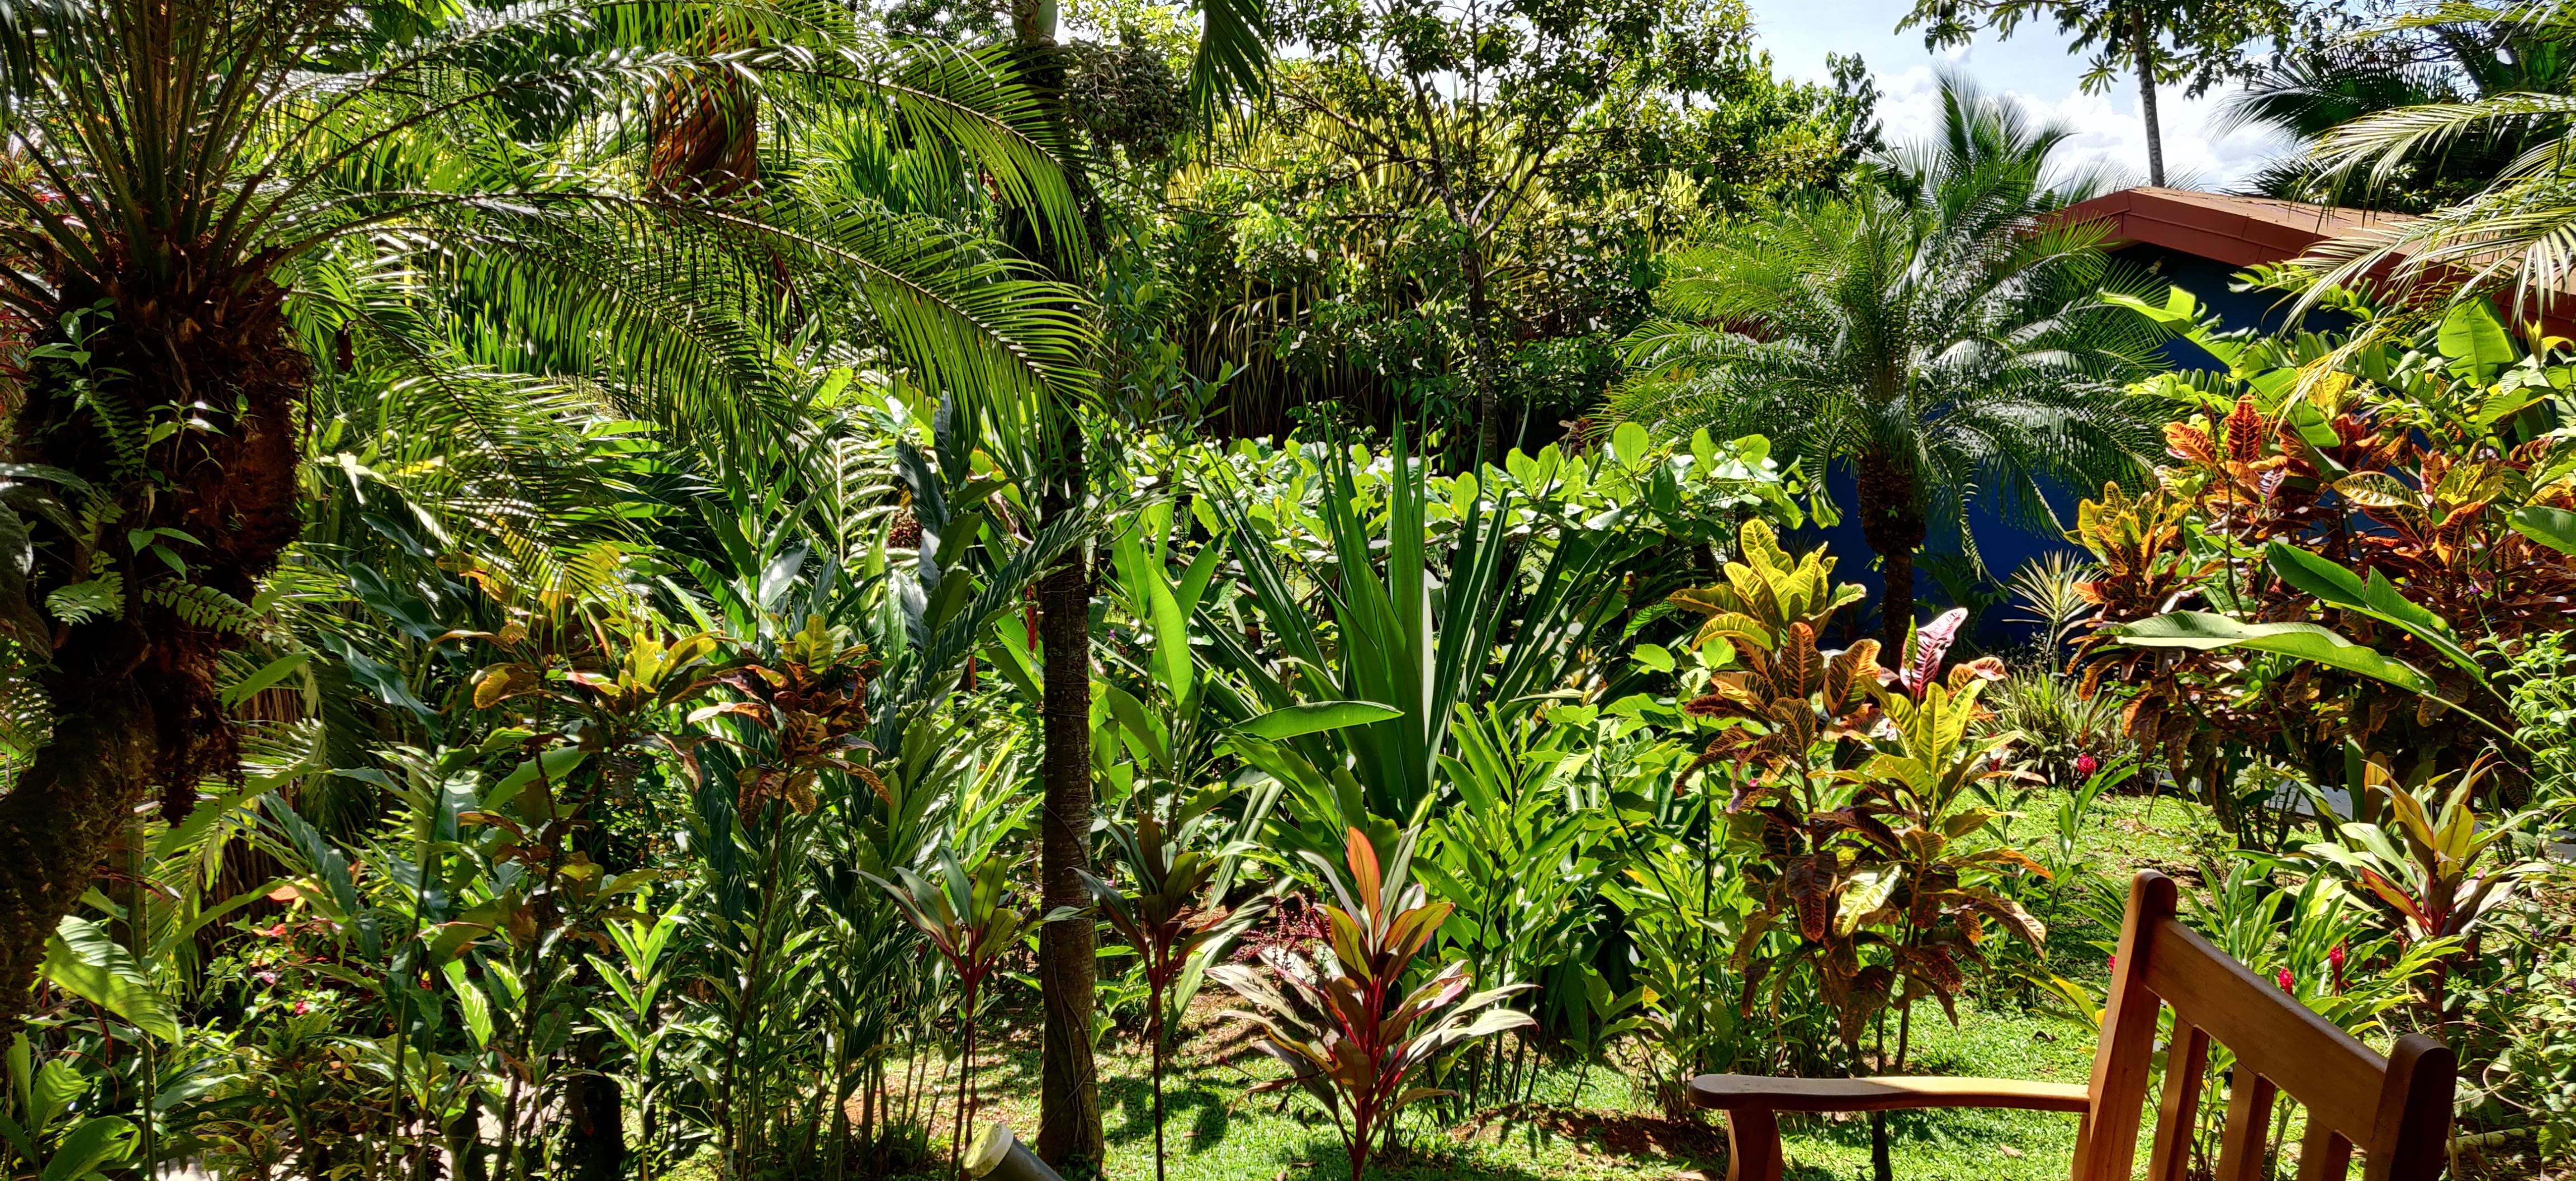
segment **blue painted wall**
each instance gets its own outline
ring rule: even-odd
[[[2287,322],[2278,293],[2231,291],[2230,281],[2240,268],[2163,248],[2140,245],[2117,252],[2118,261],[2187,290],[2229,330],[2251,327],[2278,332]],[[1847,465],[1831,471],[1827,486],[1843,517],[1834,527],[1794,530],[1787,540],[1793,550],[1823,544],[1838,558],[1836,580],[1860,583],[1870,594],[1863,604],[1873,611],[1882,598],[1883,581],[1854,517],[1857,482]],[[2055,550],[2077,549],[2060,537],[2026,527],[2007,517],[2002,504],[1969,498],[1969,525],[1988,570],[1992,592],[2026,563]],[[1960,540],[1937,522],[1916,563],[1915,588],[1920,619],[1959,603],[1928,568],[1946,556],[1955,558],[1965,552]],[[2012,619],[2019,609],[2007,602],[1983,611],[1973,638],[1982,648],[1997,649],[2024,642],[2035,629]],[[2177,339],[2166,346],[2166,359],[2177,369],[2220,368],[2195,346]],[[2099,490],[2044,489],[2050,507],[2070,525],[2081,497]],[[1875,636],[1879,630],[1874,615],[1844,617],[1849,636],[1834,637],[1836,644],[1861,636]],[[2309,320],[2318,329],[2332,326],[2324,315]]]

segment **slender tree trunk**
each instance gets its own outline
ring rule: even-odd
[[[1488,270],[1473,226],[1460,226],[1460,231],[1467,238],[1461,250],[1461,263],[1468,288],[1468,310],[1473,351],[1471,366],[1476,395],[1478,434],[1478,461],[1499,464],[1501,460],[1498,400],[1499,368],[1498,350],[1492,334]]]
[[[2142,115],[2147,151],[2150,185],[2160,187],[2166,185],[2155,77],[2155,51],[2151,28],[2143,11],[2132,14],[2132,38],[2135,43]]]
[[[1044,652],[1041,854],[1041,889],[1044,906],[1086,908],[1090,899],[1078,873],[1091,869],[1089,831],[1093,809],[1089,731],[1089,574],[1081,555],[1069,555],[1040,581],[1037,593]],[[1075,1181],[1094,1175],[1106,1149],[1091,1036],[1095,1000],[1097,931],[1088,920],[1046,924],[1040,932],[1038,966],[1044,1014],[1036,1155]],[[1038,94],[1059,130],[1069,125],[1057,37],[1056,0],[1012,0],[1013,35],[1023,78]],[[1087,487],[1081,427],[1069,406],[1052,410],[1057,435],[1042,478],[1040,527],[1080,509]],[[1017,235],[1023,256],[1040,261],[1058,282],[1087,283],[1076,263],[1082,256],[1081,244],[1043,239],[1034,224],[1022,224]],[[1096,244],[1102,232],[1078,154],[1059,161],[1084,212],[1084,227]]]
[[[1914,475],[1891,456],[1876,452],[1861,456],[1858,462],[1858,498],[1863,536],[1880,559],[1885,588],[1882,603],[1881,663],[1893,667],[1902,660],[1915,615],[1913,559],[1927,532],[1916,500]]]
[[[1041,870],[1043,907],[1085,907],[1088,895],[1079,875],[1091,869],[1089,833],[1093,815],[1089,721],[1089,574],[1078,549],[1045,576],[1038,587],[1044,648]],[[1038,1155],[1069,1177],[1087,1176],[1101,1162],[1105,1141],[1091,1038],[1098,934],[1089,920],[1048,923],[1041,929],[1038,966],[1045,1013],[1042,1050]],[[1050,521],[1080,508],[1082,471],[1080,427],[1067,416],[1060,445],[1066,451],[1065,478],[1050,483],[1041,510]]]

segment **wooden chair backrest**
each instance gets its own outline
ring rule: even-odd
[[[2130,1181],[2150,1081],[2160,1005],[2174,1010],[2174,1029],[2153,1135],[2146,1181],[2184,1181],[2210,1048],[2215,1043],[2235,1053],[2235,1063],[2214,1181],[2257,1181],[2265,1176],[2266,1140],[2276,1097],[2283,1092],[2306,1105],[2308,1129],[2298,1151],[2298,1181],[2343,1181],[2354,1149],[2364,1152],[2366,1181],[2431,1181],[2444,1164],[2454,1088],[2454,1054],[2438,1040],[2418,1034],[2402,1036],[2385,1058],[2256,975],[2176,920],[2176,884],[2160,873],[2142,870],[2133,881],[2090,1086],[2091,1105],[2079,1134],[2072,1172],[2074,1181]]]

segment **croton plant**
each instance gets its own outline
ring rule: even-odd
[[[2224,372],[2164,373],[2135,389],[2178,408],[2163,432],[2167,460],[2136,494],[2112,486],[2082,505],[2071,538],[2090,551],[2101,569],[2079,592],[2096,610],[2075,657],[2088,694],[2124,686],[2127,733],[2167,762],[2178,782],[2227,783],[2229,758],[2250,750],[2325,774],[2348,740],[2363,750],[2411,752],[2426,772],[2463,767],[2496,740],[2504,705],[2487,680],[2502,651],[2528,631],[2563,628],[2576,575],[2576,450],[2566,429],[2576,344],[2535,333],[2519,340],[2482,304],[2466,304],[2419,332],[2398,332],[2357,300],[2343,305],[2363,320],[2346,333],[2278,338],[2216,333],[2179,289],[2163,307],[2130,302],[2224,364]]]

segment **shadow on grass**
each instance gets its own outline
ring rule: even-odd
[[[1471,1150],[1436,1136],[1419,1136],[1390,1153],[1373,1155],[1366,1173],[1367,1181],[1559,1181],[1560,1174],[1542,1172],[1516,1163],[1477,1158]],[[1340,1138],[1328,1134],[1310,1139],[1301,1150],[1282,1149],[1275,1158],[1282,1167],[1272,1178],[1252,1178],[1247,1181],[1351,1181],[1346,1154]]]
[[[1908,1152],[1961,1147],[1988,1153],[2009,1147],[2017,1152],[2031,1148],[2035,1130],[2029,1120],[2054,1118],[2072,1121],[2079,1118],[2071,1114],[2031,1113],[1978,1109],[1930,1109],[1887,1112],[1889,1144],[1901,1175]],[[1866,1154],[1871,1148],[1870,1121],[1866,1115],[1839,1122],[1822,1117],[1795,1119],[1783,1116],[1783,1138],[1825,1143]],[[1793,1143],[1789,1155],[1797,1155]]]
[[[1176,1071],[1165,1080],[1164,1103],[1168,1150],[1175,1156],[1200,1154],[1221,1143],[1230,1129],[1235,1108],[1246,1101],[1247,1085],[1223,1085],[1185,1078]],[[1111,1144],[1143,1146],[1149,1152],[1153,1137],[1153,1092],[1150,1078],[1103,1080],[1104,1098],[1120,1119],[1104,1131]]]

